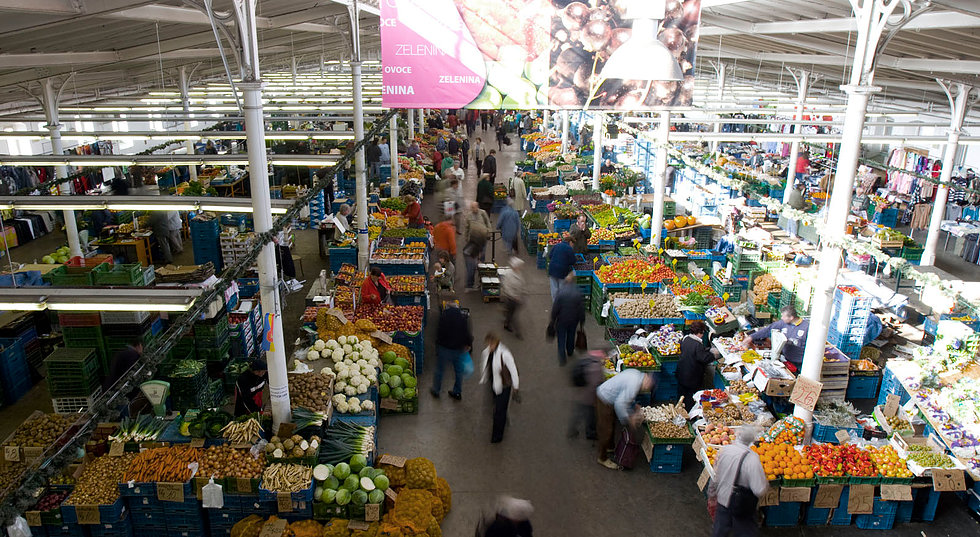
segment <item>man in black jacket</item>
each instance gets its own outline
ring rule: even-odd
[[[249,371],[241,373],[236,383],[235,394],[235,417],[261,412],[263,408],[263,390],[266,385],[267,363],[261,360],[255,360],[251,365]]]
[[[489,174],[490,178],[490,181],[492,184],[495,180],[497,172],[496,159],[496,150],[491,149],[486,157],[483,162],[483,173]]]
[[[682,339],[680,347],[681,353],[675,374],[678,382],[678,391],[684,398],[685,407],[689,410],[694,406],[693,394],[702,389],[706,367],[718,359],[718,351],[714,349],[707,349],[703,343],[703,338],[708,327],[702,322],[697,321],[690,326],[690,333]]]
[[[461,311],[455,303],[450,303],[442,312],[439,319],[437,337],[437,349],[438,361],[430,393],[437,399],[440,395],[444,370],[447,365],[452,364],[455,375],[454,387],[448,394],[456,400],[461,400],[461,390],[463,377],[466,373],[463,368],[464,364],[463,356],[472,349],[473,337],[468,316]]]
[[[368,165],[370,172],[369,178],[373,180],[378,178],[380,174],[379,169],[380,161],[382,152],[376,138],[369,143],[365,149],[365,161]]]
[[[574,355],[576,334],[578,326],[584,324],[585,318],[585,311],[583,297],[575,281],[575,274],[572,270],[566,277],[565,282],[555,296],[551,318],[551,323],[557,336],[558,352],[558,358],[560,366],[566,366],[568,356]]]

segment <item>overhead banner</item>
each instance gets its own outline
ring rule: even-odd
[[[383,72],[383,105],[390,108],[472,108],[481,109],[582,108],[616,110],[641,110],[691,106],[693,96],[695,55],[700,22],[701,0],[593,0],[586,2],[559,0],[381,0],[381,41]]]

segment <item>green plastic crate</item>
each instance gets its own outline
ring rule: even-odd
[[[60,266],[47,273],[46,276],[50,281],[53,286],[60,287],[94,286],[94,275],[108,271],[110,265],[106,262],[92,267],[88,267]]]
[[[93,271],[94,285],[136,286],[143,286],[143,268],[141,264],[137,263],[135,264],[119,264],[111,265],[105,270]]]

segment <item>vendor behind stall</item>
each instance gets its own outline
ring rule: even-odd
[[[376,267],[372,267],[367,278],[362,283],[360,299],[362,304],[381,304],[387,301],[390,294],[391,287],[380,268]]]
[[[716,361],[720,355],[717,349],[706,347],[703,342],[707,327],[702,321],[695,321],[690,327],[690,333],[682,339],[680,344],[681,354],[675,374],[678,384],[678,391],[684,398],[683,402],[686,409],[691,410],[694,405],[694,394],[703,388],[705,373],[707,366]]]
[[[796,368],[795,373],[801,370],[804,350],[809,328],[809,321],[799,317],[793,306],[786,306],[781,309],[781,320],[762,328],[750,335],[746,335],[743,340],[743,345],[748,345],[754,342],[769,338],[773,331],[783,332],[787,340],[782,350],[782,357]]]

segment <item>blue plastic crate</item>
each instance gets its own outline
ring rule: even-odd
[[[830,525],[841,526],[850,526],[852,523],[853,516],[847,512],[849,492],[849,487],[845,486],[839,499],[838,507],[833,510],[830,521]]]
[[[813,424],[812,440],[816,442],[838,444],[839,442],[835,435],[837,431],[844,430],[853,438],[857,438],[863,436],[863,428],[859,427],[840,429],[835,427],[823,425],[814,419]]]
[[[129,517],[125,517],[121,520],[112,522],[104,522],[99,524],[89,525],[88,529],[90,537],[134,537],[134,527]]]
[[[798,525],[800,519],[801,507],[801,502],[782,502],[777,505],[763,508],[765,518],[764,525],[767,527],[793,527]]]
[[[86,534],[82,526],[72,523],[74,524],[65,524],[58,526],[42,526],[45,530],[47,537],[85,537]]]
[[[920,489],[915,498],[912,516],[912,521],[917,522],[921,521],[928,522],[932,522],[935,518],[936,513],[942,493],[931,489]]]
[[[803,516],[803,524],[806,526],[819,526],[828,525],[832,509],[828,508],[815,508],[811,499],[811,502],[806,509]]]
[[[671,462],[659,463],[651,461],[650,466],[651,472],[656,473],[669,473],[676,474],[681,473],[682,470],[680,462]]]
[[[880,376],[852,376],[849,377],[846,393],[846,399],[874,399],[877,397],[880,380]]]
[[[906,523],[911,522],[913,514],[915,502],[915,499],[920,489],[912,488],[911,491],[913,501],[897,502],[898,504],[895,521],[897,523]]]
[[[889,530],[893,528],[896,517],[894,513],[890,515],[856,515],[854,518],[854,522],[857,527],[861,529]]]
[[[685,445],[681,444],[657,444],[653,446],[653,450],[650,462],[651,467],[651,471],[659,473],[680,473],[682,468]]]
[[[125,503],[121,497],[111,504],[99,506],[100,518],[102,520],[110,521],[121,520],[125,507]],[[61,508],[63,522],[67,524],[77,524],[78,520],[76,509],[74,505],[62,505]]]

